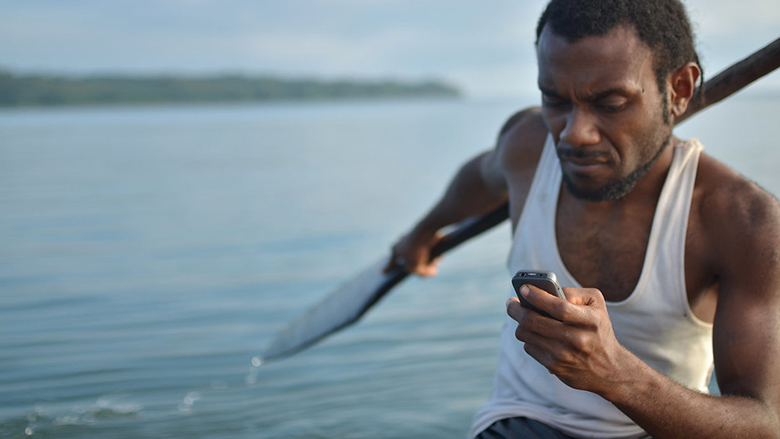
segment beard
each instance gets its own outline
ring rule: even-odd
[[[652,158],[626,176],[622,178],[608,182],[596,190],[588,191],[580,190],[571,180],[569,176],[563,173],[563,181],[569,193],[576,198],[587,201],[610,201],[622,198],[632,191],[637,183],[648,171],[661,155],[670,142],[671,138],[671,132],[666,138]]]
[[[654,155],[646,162],[634,170],[624,177],[608,182],[599,188],[594,190],[586,191],[578,188],[567,174],[563,172],[563,181],[568,192],[578,199],[597,202],[618,200],[622,198],[632,191],[639,180],[647,173],[654,163],[658,160],[662,153],[669,144],[672,136],[671,123],[668,98],[664,98],[662,106],[661,117],[664,125],[669,126],[669,132]]]

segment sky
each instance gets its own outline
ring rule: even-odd
[[[393,79],[411,81],[434,79],[450,82],[472,97],[526,96],[536,93],[535,24],[547,0],[101,0],[0,0],[0,68],[18,73],[48,73],[81,75],[113,73],[146,74],[236,74],[368,80]],[[706,73],[711,75],[780,37],[780,0],[686,0],[698,37],[698,45]],[[775,73],[753,86],[753,90],[780,92],[780,74]]]

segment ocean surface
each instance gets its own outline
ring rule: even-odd
[[[408,280],[374,308],[362,321],[318,345],[282,361],[261,363],[259,357],[275,333],[357,272],[385,255],[390,245],[438,198],[453,172],[470,157],[491,146],[501,125],[516,109],[535,104],[534,99],[507,99],[182,106],[98,107],[0,110],[0,438],[449,438],[466,436],[473,414],[489,395],[509,282],[504,263],[510,242],[506,224],[453,252],[443,263],[439,278]],[[780,152],[775,131],[780,100],[747,92],[707,110],[678,129],[678,136],[701,138],[707,151],[778,195]]]

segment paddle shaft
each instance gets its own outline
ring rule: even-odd
[[[751,83],[780,67],[780,37],[773,42],[723,71],[710,80],[706,81],[689,104],[685,113],[676,119],[676,123],[683,122],[700,111],[720,101],[742,89]],[[469,239],[482,233],[496,226],[508,218],[509,211],[507,203],[484,215],[465,221],[432,248],[430,258],[434,259]]]
[[[680,123],[701,110],[724,99],[745,87],[751,83],[780,67],[780,37],[773,42],[723,71],[705,83],[691,102],[684,114],[677,118],[676,123]],[[703,92],[703,98],[698,98]]]

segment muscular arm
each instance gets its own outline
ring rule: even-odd
[[[441,199],[435,205],[421,220],[414,228],[425,233],[431,234],[448,225],[453,224],[470,217],[491,211],[506,202],[507,196],[506,186],[498,157],[499,153],[497,149],[485,152],[471,159],[461,167],[449,185]]]
[[[718,438],[780,438],[780,209],[775,199],[746,181],[737,181],[719,189],[703,201],[702,212],[707,216],[702,226],[709,243],[719,283],[717,306],[713,327],[715,368],[722,397],[712,397],[695,393],[649,371],[645,371],[646,383],[638,382],[639,394],[651,395],[648,401],[632,400],[626,391],[619,393],[613,402],[655,437]]]
[[[603,297],[597,290],[565,289],[568,301],[562,301],[532,288],[527,294],[530,302],[562,321],[546,319],[521,307],[515,299],[509,302],[509,312],[519,323],[517,337],[526,342],[525,350],[571,387],[597,393],[613,403],[655,438],[780,438],[780,295],[780,208],[774,198],[744,180],[734,178],[709,193],[699,207],[703,220],[699,225],[711,259],[704,262],[711,266],[719,285],[714,325],[714,351],[716,372],[722,396],[716,397],[702,394],[684,387],[661,375],[617,343],[612,332]]]
[[[532,109],[519,112],[507,121],[500,133],[496,147],[473,158],[462,166],[452,180],[441,198],[433,207],[393,248],[393,256],[403,258],[407,270],[423,276],[436,274],[436,263],[427,263],[430,250],[440,238],[438,231],[444,227],[457,223],[467,218],[488,213],[508,201],[508,175],[511,171],[507,169],[507,159],[518,146],[512,139],[522,137],[530,118],[538,125],[538,111]],[[390,269],[397,262],[392,258]],[[516,156],[509,159],[515,160]]]

